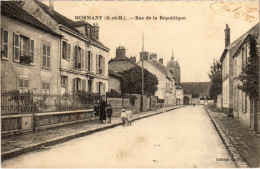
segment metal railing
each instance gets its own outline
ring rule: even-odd
[[[89,109],[94,107],[95,102],[101,98],[102,96],[98,94],[85,92],[86,93],[74,93],[68,94],[66,93],[62,95],[58,94],[43,93],[21,92],[16,90],[12,91],[1,91],[1,115],[9,115],[22,114],[39,113],[50,112],[65,111],[74,110]]]

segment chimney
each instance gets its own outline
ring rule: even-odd
[[[151,53],[150,56],[150,60],[154,59],[157,60],[157,54],[155,53]]]
[[[50,0],[49,3],[49,10],[52,15],[54,11],[54,5],[52,0]]]
[[[226,29],[224,30],[225,32],[225,47],[227,47],[230,43],[230,29],[227,23],[226,25]]]
[[[131,61],[134,63],[136,63],[136,57],[134,56],[132,57],[131,55],[130,60]]]
[[[160,58],[159,61],[162,65],[163,63],[163,58]]]
[[[120,46],[118,48],[117,46],[116,53],[116,58],[125,58],[126,57],[125,54],[126,49],[124,47]]]
[[[94,22],[93,26],[93,30],[92,28],[93,34],[93,35],[98,41],[99,39],[99,27],[97,23],[95,24]]]
[[[147,51],[143,52],[140,52],[140,60],[142,60],[142,56],[143,56],[143,60],[148,60],[148,58],[149,52],[145,52]]]

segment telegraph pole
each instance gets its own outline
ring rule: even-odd
[[[142,52],[141,56],[142,64],[142,70],[141,68],[142,72],[142,84],[141,99],[141,111],[143,111],[143,102],[144,88],[144,72],[143,67],[144,67],[143,63],[144,65],[143,61],[144,47],[144,34],[143,32],[142,43]]]

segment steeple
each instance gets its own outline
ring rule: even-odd
[[[172,55],[171,59],[174,60],[174,56],[173,51],[172,49]]]

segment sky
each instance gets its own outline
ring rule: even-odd
[[[163,58],[165,67],[170,58],[173,50],[174,59],[179,61],[181,69],[181,82],[205,82],[209,81],[208,74],[211,65],[214,59],[218,61],[224,49],[225,40],[224,31],[227,23],[231,31],[231,43],[252,27],[259,22],[259,17],[258,13],[259,5],[259,0],[252,0],[250,1],[230,1],[229,7],[225,4],[217,3],[214,1],[159,1],[54,1],[54,10],[71,19],[76,21],[74,16],[102,16],[101,20],[93,20],[87,19],[86,21],[92,24],[97,22],[100,27],[100,41],[110,49],[108,60],[115,57],[116,47],[121,46],[126,47],[126,57],[136,56],[138,61],[140,53],[142,50],[142,37],[144,33],[144,50],[153,53],[157,53],[157,58]],[[186,17],[182,20],[160,20],[160,16],[171,17],[171,16]],[[107,16],[111,17],[116,16],[125,16],[128,20],[104,20]],[[146,20],[146,16],[153,18],[154,15],[158,20]],[[144,20],[136,20],[135,16],[144,17]],[[48,5],[48,1],[43,2]],[[249,10],[254,11],[248,13]],[[248,16],[246,20],[244,16]]]

